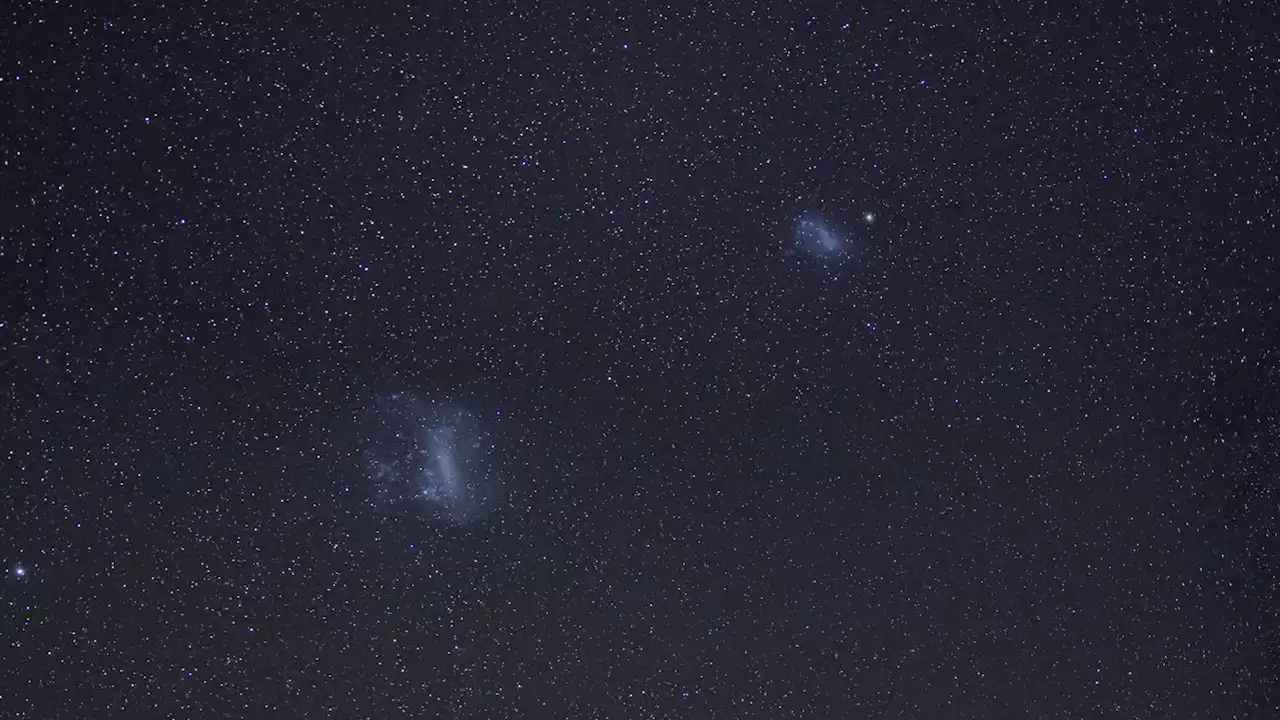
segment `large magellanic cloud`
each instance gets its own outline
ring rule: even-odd
[[[492,438],[474,414],[455,404],[428,401],[409,393],[394,393],[377,398],[369,414],[361,457],[363,467],[372,485],[373,506],[393,513],[418,512],[433,514],[457,524],[466,523],[483,516],[498,485],[498,470]]]

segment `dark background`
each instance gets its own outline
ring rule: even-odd
[[[0,414],[0,717],[489,718],[1276,718],[1280,657],[1276,475],[1280,416],[1275,197],[1280,193],[1277,15],[1269,2],[758,4],[380,3],[111,4],[7,2],[0,24]],[[431,513],[380,509],[359,454],[375,399],[393,391],[485,416],[507,480],[479,518],[459,525]],[[843,263],[794,253],[791,223],[804,212],[843,228]]]

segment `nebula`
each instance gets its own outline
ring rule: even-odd
[[[808,213],[797,217],[793,227],[793,236],[797,250],[808,255],[830,259],[837,259],[845,253],[846,243],[844,238],[837,228],[825,219],[815,214]]]
[[[427,402],[406,393],[397,393],[379,398],[370,414],[362,455],[365,471],[372,485],[374,506],[390,512],[427,511],[456,524],[463,524],[478,517],[485,508],[492,489],[495,471],[492,442],[476,417],[463,408]]]

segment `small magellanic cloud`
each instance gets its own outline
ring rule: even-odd
[[[796,249],[804,254],[830,259],[839,259],[846,252],[846,241],[842,233],[831,223],[816,213],[805,213],[796,218],[793,229],[793,233]]]

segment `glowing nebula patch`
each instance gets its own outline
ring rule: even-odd
[[[832,224],[822,217],[812,213],[806,213],[795,220],[793,233],[796,249],[803,253],[817,257],[834,258],[841,256],[846,251],[846,242],[842,233]]]
[[[495,468],[492,440],[475,415],[455,405],[430,403],[404,392],[378,398],[371,414],[363,455],[364,466],[375,490],[374,506],[391,511],[409,511],[416,507],[429,511],[456,524],[463,524],[482,514],[493,489]]]

